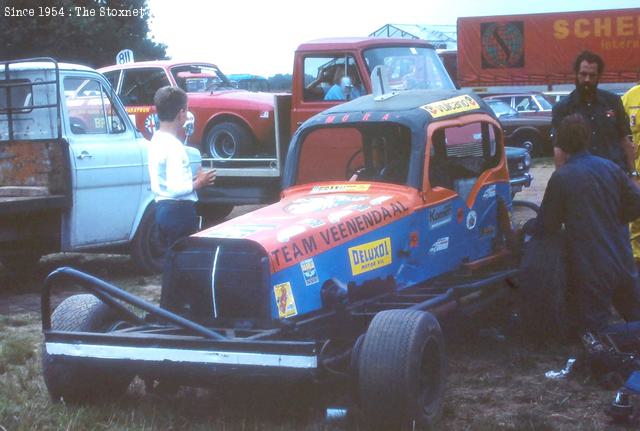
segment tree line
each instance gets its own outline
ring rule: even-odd
[[[113,64],[117,53],[123,49],[131,49],[135,54],[136,61],[166,58],[166,45],[154,41],[149,35],[149,20],[151,16],[148,9],[147,0],[58,0],[50,3],[39,0],[14,0],[9,4],[1,1],[0,18],[0,60],[33,57],[52,57],[60,61],[83,64],[95,68]],[[142,9],[146,12],[137,16],[100,16],[100,10],[122,10],[129,11]],[[90,10],[97,11],[91,16]]]

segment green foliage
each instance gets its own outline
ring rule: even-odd
[[[147,0],[58,0],[44,3],[39,0],[15,0],[8,6],[3,6],[0,16],[0,38],[3,42],[0,52],[0,59],[4,60],[20,58],[45,56],[55,58],[60,61],[79,63],[94,67],[106,66],[114,63],[116,54],[121,50],[127,48],[133,50],[136,61],[165,58],[166,54],[166,45],[157,43],[149,37],[149,28],[148,23],[151,13],[147,6]],[[100,10],[107,7],[117,10],[131,10],[143,8],[144,12],[143,16],[100,16]],[[7,16],[6,7],[34,9],[36,16],[31,17]],[[52,6],[57,13],[62,9],[64,16],[39,16],[41,7]],[[78,16],[76,7],[83,7],[87,10],[94,10],[96,16]]]

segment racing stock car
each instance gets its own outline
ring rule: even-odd
[[[42,299],[44,377],[52,398],[70,401],[114,397],[125,392],[132,378],[197,386],[215,385],[230,378],[324,381],[343,375],[352,376],[362,417],[372,426],[396,430],[404,425],[429,426],[438,420],[442,411],[447,362],[440,320],[460,318],[491,303],[505,293],[517,270],[520,242],[510,219],[512,202],[501,127],[490,108],[478,96],[459,92],[418,90],[380,96],[371,95],[334,107],[309,119],[295,134],[289,146],[280,201],[188,237],[172,246],[158,307],[103,281],[68,267],[55,270],[46,281]],[[70,283],[82,285],[89,293],[69,297],[50,313],[50,295],[53,288]]]

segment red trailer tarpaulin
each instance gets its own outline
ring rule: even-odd
[[[640,8],[573,12],[459,18],[457,23],[458,39],[458,80],[461,87],[507,85],[533,85],[570,83],[574,82],[573,61],[580,51],[588,49],[602,56],[606,65],[602,82],[632,82],[640,80]]]

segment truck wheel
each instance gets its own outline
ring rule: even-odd
[[[206,149],[214,159],[228,159],[253,155],[255,149],[251,133],[243,126],[236,123],[226,122],[214,126],[207,134],[205,139]]]
[[[12,255],[7,255],[0,257],[0,261],[5,268],[10,272],[14,274],[19,274],[27,271],[31,271],[41,258],[42,254],[38,252],[26,252]]]
[[[70,362],[67,358],[48,354],[43,344],[42,353],[43,376],[49,393],[54,401],[62,400],[67,403],[82,403],[116,399],[125,392],[133,378],[133,374],[124,372],[121,367],[107,367],[94,363],[89,364],[76,361]],[[54,311],[51,317],[52,321],[52,329],[64,331],[108,332],[118,320],[117,313],[111,308],[91,294],[78,294],[65,299]]]
[[[529,151],[532,156],[541,156],[543,152],[542,143],[540,137],[534,133],[529,132],[519,134],[514,140],[515,146],[523,148]]]
[[[235,206],[228,204],[219,204],[217,205],[210,205],[203,207],[199,210],[199,214],[203,217],[203,221],[202,228],[210,227],[220,222],[227,216],[231,213]]]
[[[151,205],[146,211],[141,221],[132,243],[131,248],[131,257],[136,265],[143,273],[151,275],[161,272],[163,267],[167,250],[160,237],[158,227],[155,221],[155,205]]]
[[[387,310],[379,313],[374,317],[366,333],[359,355],[358,377],[359,393],[363,416],[372,428],[381,429],[396,429],[422,427],[431,427],[441,417],[446,377],[447,362],[442,332],[437,320],[431,313],[411,310]]]

